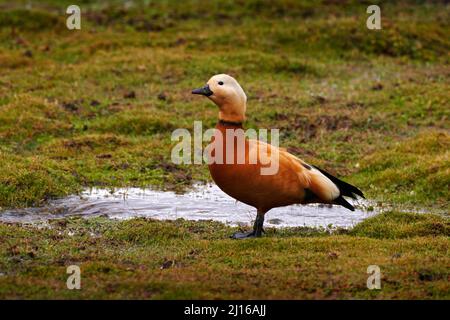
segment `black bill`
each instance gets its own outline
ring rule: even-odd
[[[208,84],[203,87],[196,89],[192,90],[192,94],[199,94],[207,96],[207,97],[212,95],[213,93],[210,89]]]

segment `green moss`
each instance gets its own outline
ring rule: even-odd
[[[395,144],[386,150],[377,152],[365,158],[362,162],[362,170],[355,176],[355,180],[361,185],[368,186],[371,193],[378,193],[372,189],[381,188],[386,197],[395,201],[419,204],[427,203],[431,205],[444,205],[449,202],[448,186],[450,182],[450,157],[449,153],[450,137],[446,132],[423,132],[414,138]]]
[[[70,31],[65,28],[64,13],[69,1],[31,1],[31,10],[26,1],[1,6],[0,64],[9,71],[0,74],[0,141],[3,153],[9,157],[8,168],[13,171],[27,170],[35,160],[44,171],[46,164],[56,168],[49,179],[59,181],[61,186],[36,195],[22,195],[11,202],[11,184],[4,188],[2,205],[24,205],[63,195],[82,186],[154,186],[174,188],[184,187],[196,180],[210,180],[207,166],[176,166],[170,163],[170,132],[176,128],[192,128],[194,120],[203,120],[205,129],[214,126],[218,109],[205,99],[190,94],[191,89],[204,83],[212,74],[226,72],[238,78],[248,96],[248,126],[254,128],[280,128],[281,144],[299,156],[360,186],[372,199],[401,205],[411,203],[432,209],[447,206],[448,164],[447,143],[437,151],[423,136],[430,135],[437,141],[436,133],[448,130],[448,76],[445,69],[448,58],[448,12],[443,4],[409,1],[382,4],[382,30],[373,32],[365,29],[366,5],[354,0],[337,5],[334,1],[279,1],[268,6],[265,1],[254,0],[239,4],[216,2],[200,3],[196,1],[133,2],[133,6],[125,8],[121,2],[82,1],[82,31]],[[415,148],[396,150],[396,143],[406,145],[416,140]]]
[[[59,23],[62,30],[65,26],[65,22],[63,18],[47,11],[41,10],[11,9],[13,10],[0,10],[0,27],[4,28],[8,27],[21,30],[34,31],[40,31],[53,29],[57,29]]]
[[[191,89],[204,84],[212,74],[225,72],[237,77],[248,95],[248,128],[280,128],[281,144],[295,154],[359,186],[368,197],[393,207],[414,204],[425,211],[444,210],[448,207],[449,164],[448,103],[449,12],[445,4],[428,1],[373,2],[382,7],[382,31],[369,31],[365,26],[367,4],[356,1],[274,1],[255,0],[235,2],[211,1],[136,1],[127,9],[121,1],[78,1],[82,11],[82,31],[67,31],[64,12],[71,1],[0,1],[0,75],[0,208],[42,205],[46,200],[74,193],[87,186],[121,187],[132,186],[182,189],[194,181],[211,179],[206,165],[174,165],[170,160],[170,132],[176,127],[192,129],[194,120],[202,120],[205,128],[214,126],[218,109],[207,100],[190,94]],[[267,229],[264,238],[253,241],[231,241],[227,236],[238,230],[215,222],[133,220],[117,221],[100,218],[50,221],[51,229],[0,223],[0,299],[9,298],[224,299],[449,299],[449,218],[426,214],[388,212],[368,219],[348,231],[310,228]],[[82,290],[66,290],[66,266],[77,263],[82,269]],[[382,271],[382,290],[370,291],[366,286],[368,265],[378,264]]]
[[[0,56],[0,65],[6,69],[6,68],[10,68],[12,69],[29,66],[32,62],[32,60],[28,57],[26,57],[23,53],[19,52],[9,52],[7,53],[1,53]]]
[[[381,239],[395,239],[422,236],[445,236],[450,237],[450,219],[434,215],[418,214],[394,212],[389,212],[387,213],[383,213],[362,222],[355,227],[350,232],[351,235],[376,238]]]
[[[37,98],[23,95],[18,97],[12,102],[0,108],[0,141],[17,141],[21,144],[27,143],[31,140],[43,135],[56,135],[68,132],[71,128],[70,119],[66,112],[56,104]]]
[[[406,57],[414,59],[429,60],[433,60],[443,58],[445,59],[450,47],[450,42],[443,35],[448,25],[437,23],[435,21],[425,22],[413,25],[403,21],[383,19],[382,31],[378,31],[368,32],[365,26],[365,20],[360,19],[356,22],[354,18],[344,21],[340,21],[334,27],[332,32],[326,36],[336,46],[340,46],[343,50],[350,51],[356,49],[368,54],[375,55],[383,55],[395,57]],[[325,25],[328,29],[331,25]]]
[[[96,131],[117,133],[129,135],[147,135],[165,132],[170,133],[175,127],[171,122],[172,118],[169,113],[160,110],[156,111],[156,110],[141,109],[139,110],[133,109],[114,114],[113,116],[104,118],[91,122],[90,127]]]
[[[54,161],[37,156],[23,157],[13,156],[0,150],[0,207],[12,207],[33,206],[42,205],[43,201],[56,197],[73,193],[80,190],[80,186],[76,181],[74,176],[70,170]]]
[[[215,299],[219,298],[238,299],[356,299],[448,299],[448,245],[449,241],[448,220],[437,216],[392,212],[368,219],[345,235],[327,233],[322,230],[286,229],[269,230],[263,238],[246,241],[227,240],[227,235],[238,230],[219,223],[210,221],[195,222],[182,220],[170,221],[159,221],[144,219],[121,221],[98,218],[85,219],[77,218],[50,221],[50,229],[0,223],[0,298],[80,298],[115,299],[119,298],[156,299]],[[66,290],[66,267],[74,264],[80,266],[82,290]],[[366,286],[368,265],[379,265],[382,272],[382,290],[368,290]]]

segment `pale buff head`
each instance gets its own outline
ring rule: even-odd
[[[219,119],[228,121],[241,122],[245,120],[246,104],[247,97],[240,85],[233,77],[225,74],[218,74],[210,78],[205,86],[201,88],[192,91],[193,94],[201,94],[206,96],[214,102],[219,108]]]

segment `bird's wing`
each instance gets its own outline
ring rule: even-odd
[[[297,171],[304,175],[308,176],[308,180],[310,181],[309,187],[314,194],[321,200],[330,202],[339,197],[340,193],[338,186],[330,179],[314,166],[308,164],[299,158],[287,152],[284,152],[285,155],[290,158],[292,162],[296,165]],[[297,170],[301,167],[302,170]]]
[[[278,155],[279,167],[285,171],[287,170],[298,176],[297,185],[291,187],[301,189],[310,189],[318,199],[326,202],[330,202],[339,197],[340,193],[339,188],[326,176],[319,170],[313,166],[308,164],[301,159],[283,149],[277,147],[259,140],[249,139],[249,156],[257,157],[258,161],[262,160],[263,163],[267,163],[267,159],[272,160],[276,160]]]

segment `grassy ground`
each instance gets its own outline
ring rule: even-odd
[[[341,230],[330,235],[327,230],[302,228],[267,231],[267,237],[250,241],[238,241],[225,238],[236,229],[212,222],[190,222],[179,220],[172,222],[160,222],[141,219],[119,222],[102,218],[85,220],[76,219],[51,222],[51,228],[37,229],[33,227],[0,224],[0,234],[6,238],[0,244],[0,298],[141,298],[162,299],[203,298],[283,299],[327,299],[374,298],[450,299],[449,247],[450,221],[439,216],[390,212],[368,220],[350,231]],[[73,264],[81,267],[81,290],[67,290],[66,285],[66,267]],[[368,265],[379,265],[381,272],[381,290],[369,290],[366,285]]]
[[[181,126],[192,130],[194,120],[202,120],[205,127],[215,125],[217,110],[210,102],[191,95],[190,90],[204,83],[211,75],[224,72],[235,76],[248,94],[248,128],[280,128],[282,144],[295,154],[359,186],[369,198],[398,207],[418,206],[428,212],[448,212],[450,175],[449,90],[449,7],[442,2],[412,1],[370,1],[382,6],[382,31],[369,31],[365,26],[367,4],[359,1],[281,1],[268,5],[263,1],[188,1],[136,2],[130,7],[119,2],[79,1],[82,11],[82,31],[66,30],[64,10],[71,1],[18,1],[13,4],[1,0],[0,13],[0,207],[20,207],[44,204],[46,200],[74,193],[87,186],[149,186],[183,190],[193,182],[210,180],[206,166],[180,166],[170,163],[171,131]],[[47,297],[112,297],[127,296],[162,298],[177,297],[238,297],[445,297],[448,289],[442,269],[448,265],[448,232],[432,223],[428,228],[437,231],[423,234],[414,228],[406,239],[385,230],[379,220],[369,220],[375,226],[358,226],[351,235],[306,234],[282,230],[268,238],[242,244],[220,239],[231,230],[218,224],[164,223],[144,221],[114,222],[99,220],[66,222],[80,230],[80,235],[67,236],[67,226],[38,230],[0,224],[1,256],[0,296]],[[377,293],[365,290],[365,269],[372,258],[389,267],[387,289]],[[62,291],[63,267],[70,261],[83,261],[86,288],[79,292]],[[40,242],[37,255],[29,258],[21,250]],[[171,269],[157,270],[164,258],[179,261]],[[189,251],[198,247],[201,253],[189,260]],[[327,253],[337,251],[339,258],[331,261]],[[398,251],[405,252],[401,259],[389,258]],[[103,280],[99,286],[86,289],[97,280]],[[428,272],[420,281],[420,267]],[[89,237],[91,229],[103,236]],[[143,234],[134,233],[134,223]],[[12,252],[17,244],[19,258]],[[278,252],[268,258],[264,252]],[[288,276],[282,273],[286,265]]]

